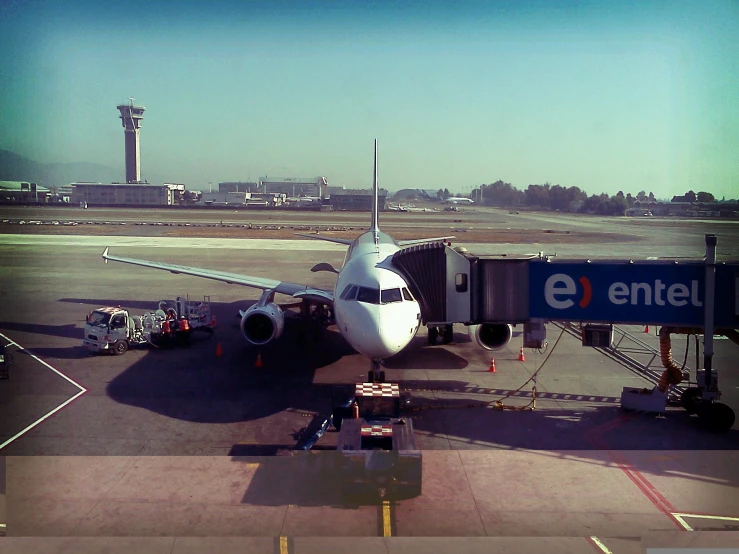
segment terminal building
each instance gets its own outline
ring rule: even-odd
[[[185,190],[185,184],[165,184],[159,185],[135,183],[112,183],[108,184],[98,183],[71,183],[72,193],[70,203],[75,204],[87,203],[89,205],[123,205],[160,206],[177,205],[182,203]]]
[[[47,188],[41,186],[36,183],[13,181],[0,181],[0,202],[6,203],[17,202],[21,202],[26,203],[30,202],[37,203],[43,203],[47,202],[51,191]]]
[[[284,194],[289,198],[305,197],[326,198],[327,194],[328,185],[326,177],[306,178],[277,178],[264,176],[259,182],[259,188],[261,193]]]
[[[259,183],[253,182],[237,182],[220,182],[218,192],[223,193],[252,193],[261,192],[259,188]]]
[[[250,207],[277,207],[283,205],[285,198],[285,194],[235,191],[223,191],[219,190],[218,192],[203,192],[200,198],[199,205],[215,207],[219,206]]]

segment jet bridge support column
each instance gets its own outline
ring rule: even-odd
[[[713,369],[712,365],[714,350],[713,346],[715,306],[716,258],[716,249],[717,239],[715,234],[705,235],[706,251],[704,314],[704,367],[701,381],[701,371],[697,371],[697,382],[700,392],[701,400],[697,410],[700,417],[704,418],[711,427],[718,429],[726,429],[731,427],[735,420],[735,415],[729,406],[713,401],[721,396],[718,386],[717,374]]]
[[[715,289],[715,277],[716,249],[717,239],[716,235],[710,234],[705,235],[706,251],[705,303],[704,336],[704,361],[705,377],[704,384],[706,391],[716,391],[716,386],[712,378],[712,369],[713,347],[714,323]]]

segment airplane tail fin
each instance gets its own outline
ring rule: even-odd
[[[370,229],[374,234],[376,243],[378,240],[379,225],[378,223],[379,201],[377,167],[377,139],[374,140],[374,168],[373,189],[372,220]]]

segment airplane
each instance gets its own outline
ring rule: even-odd
[[[453,204],[462,203],[472,204],[475,202],[471,199],[462,197],[449,197],[442,202],[447,203]]]
[[[339,332],[354,350],[370,358],[369,382],[384,382],[384,372],[380,369],[384,361],[404,349],[416,335],[422,321],[421,309],[401,271],[392,262],[393,255],[405,247],[431,242],[446,241],[455,237],[441,237],[398,241],[380,230],[378,220],[379,204],[378,200],[377,143],[375,138],[374,147],[374,165],[373,198],[370,229],[353,240],[315,235],[295,234],[299,236],[348,245],[342,269],[337,270],[327,263],[319,263],[312,268],[312,272],[329,271],[338,274],[334,290],[321,289],[277,280],[158,262],[113,256],[107,247],[102,255],[106,263],[113,261],[168,271],[175,274],[186,274],[259,289],[263,292],[259,300],[245,311],[240,311],[240,330],[247,342],[254,346],[263,346],[280,337],[284,326],[284,312],[273,299],[277,293],[301,300],[304,307],[329,308]],[[509,343],[514,333],[510,324],[481,324],[468,326],[468,330],[479,346],[487,350],[499,350]],[[434,342],[439,329],[434,329]]]

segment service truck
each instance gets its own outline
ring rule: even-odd
[[[163,300],[159,302],[159,308],[154,312],[148,312],[141,316],[134,315],[119,306],[101,307],[89,313],[84,328],[83,346],[92,352],[111,352],[117,355],[122,355],[133,345],[140,346],[150,344],[156,347],[175,344],[188,345],[193,329],[212,329],[215,323],[210,310],[210,299],[206,296],[202,302],[192,302],[188,299],[179,297],[175,300]]]

